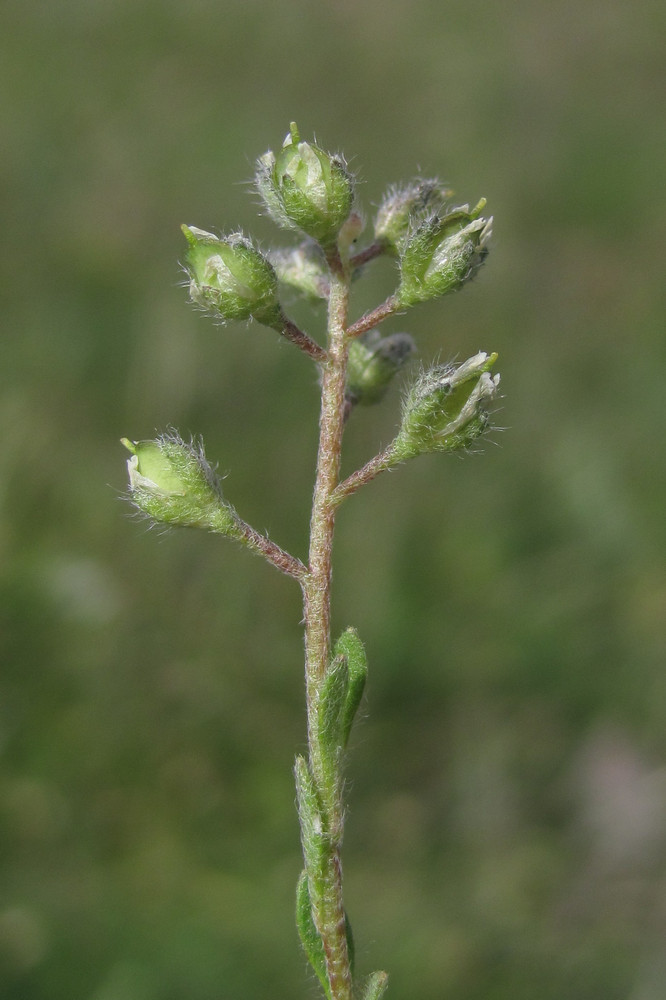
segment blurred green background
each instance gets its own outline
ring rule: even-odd
[[[483,3],[433,0],[325,3],[188,0],[4,0],[0,17],[2,280],[0,600],[0,995],[11,1000],[252,1000],[317,996],[292,924],[293,893],[300,866],[291,766],[304,741],[299,588],[244,551],[204,535],[147,531],[122,502],[126,456],[117,439],[150,437],[169,425],[203,437],[239,513],[297,554],[304,555],[316,443],[317,387],[309,360],[260,326],[217,328],[188,307],[177,263],[185,248],[178,224],[253,231],[265,245],[282,237],[258,212],[249,184],[255,156],[280,143],[290,120],[351,160],[369,214],[387,184],[422,173],[444,177],[464,202],[485,195],[496,220],[492,255],[477,281],[458,296],[418,308],[386,326],[414,333],[423,362],[498,350],[504,399],[485,453],[463,459],[429,456],[375,482],[345,506],[338,521],[334,628],[356,625],[368,649],[372,681],[350,761],[345,861],[347,902],[355,929],[359,971],[388,968],[394,1000],[663,1000],[666,980],[666,477],[664,383],[664,6],[647,1]],[[397,419],[399,389],[380,408],[352,415],[346,440],[348,472],[390,439]],[[394,286],[392,266],[379,261],[355,291],[354,316],[381,300]],[[323,316],[295,304],[292,315],[320,337]]]

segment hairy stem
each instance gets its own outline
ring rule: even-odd
[[[346,333],[347,337],[351,339],[358,337],[363,333],[377,325],[387,318],[395,314],[400,308],[399,300],[395,295],[391,295],[379,306],[364,315],[358,320],[347,328]]]
[[[386,253],[386,245],[380,241],[376,241],[359,251],[350,258],[350,267],[352,270]]]
[[[393,442],[388,447],[368,461],[364,466],[353,473],[336,487],[331,497],[331,503],[336,506],[362,486],[371,481],[382,472],[392,467],[395,463]]]
[[[341,448],[344,426],[347,355],[346,329],[350,280],[348,268],[336,253],[329,258],[331,281],[328,314],[328,346],[326,359],[322,364],[320,434],[311,522],[308,574],[302,580],[304,599],[308,733],[310,768],[319,793],[326,805],[325,826],[327,848],[326,875],[326,890],[319,905],[313,909],[313,917],[323,945],[332,1000],[352,1000],[352,983],[342,893],[342,870],[340,856],[343,828],[343,811],[340,790],[342,781],[336,780],[336,790],[333,795],[323,767],[317,720],[317,700],[331,657],[330,610],[331,588],[331,559],[336,507],[330,500],[339,480]]]
[[[281,331],[282,335],[315,360],[320,362],[326,360],[326,351],[307,334],[301,330],[290,320],[286,317],[283,317],[283,327]]]
[[[300,581],[304,579],[307,573],[307,567],[297,558],[284,550],[269,538],[257,531],[237,515],[234,516],[234,524],[236,531],[236,537],[251,550],[261,555],[276,568],[282,572]]]

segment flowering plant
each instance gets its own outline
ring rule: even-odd
[[[480,352],[460,365],[439,365],[421,372],[406,391],[401,422],[393,442],[343,481],[340,472],[343,431],[354,407],[377,403],[415,350],[411,337],[401,332],[383,337],[378,328],[387,318],[421,302],[461,289],[486,260],[492,219],[483,218],[484,199],[474,207],[450,205],[451,193],[439,181],[419,179],[388,191],[376,214],[373,239],[360,249],[356,245],[363,229],[352,176],[343,158],[302,140],[293,123],[280,151],[259,157],[255,183],[267,210],[278,226],[301,235],[298,246],[264,254],[241,233],[220,237],[192,226],[182,227],[188,244],[186,262],[191,300],[221,321],[253,319],[281,333],[319,367],[321,391],[320,431],[307,560],[301,561],[243,520],[225,496],[200,444],[188,443],[173,431],[152,441],[123,441],[129,451],[129,497],[138,510],[156,522],[202,528],[235,539],[299,582],[303,594],[308,755],[296,757],[295,773],[304,867],[297,886],[296,918],[303,947],[328,1000],[379,1000],[387,985],[387,973],[377,971],[364,979],[356,977],[350,924],[344,908],[341,857],[344,822],[343,785],[344,753],[365,685],[367,665],[363,644],[354,628],[347,628],[334,643],[331,634],[331,566],[336,512],[343,501],[383,471],[425,452],[467,450],[488,428],[488,409],[496,395],[500,376],[492,373],[497,355]],[[354,322],[349,321],[350,284],[371,261],[383,255],[398,260],[399,277],[395,293]],[[280,302],[281,284],[327,303],[327,339],[321,345],[287,316]]]

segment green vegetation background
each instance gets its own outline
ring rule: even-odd
[[[485,195],[496,218],[493,252],[479,280],[457,297],[422,307],[388,325],[415,334],[423,362],[497,349],[505,399],[483,456],[424,458],[374,483],[346,505],[340,517],[335,574],[335,630],[354,623],[367,645],[372,670],[364,722],[357,728],[350,766],[345,882],[362,971],[388,967],[394,1000],[663,1000],[666,977],[666,489],[664,379],[664,6],[647,2],[404,0],[358,3],[136,0],[4,1],[0,18],[2,288],[0,600],[0,995],[8,1000],[263,1000],[316,996],[292,923],[293,893],[300,866],[291,766],[304,741],[299,592],[293,583],[225,542],[187,532],[162,535],[127,516],[122,436],[147,437],[169,425],[203,437],[242,516],[303,556],[316,441],[317,389],[309,361],[260,326],[217,328],[188,307],[177,264],[184,247],[178,224],[251,230],[267,244],[278,237],[247,188],[255,156],[280,143],[290,120],[350,158],[368,211],[390,181],[438,173],[467,201]],[[353,414],[345,461],[350,471],[391,437],[398,407],[398,389],[380,409]],[[392,290],[392,267],[379,263],[354,295],[356,314]],[[323,318],[297,306],[296,316],[319,336]]]

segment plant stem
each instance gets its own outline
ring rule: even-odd
[[[394,451],[394,444],[393,442],[359,469],[338,485],[331,497],[331,503],[337,506],[345,499],[352,494],[362,486],[371,481],[378,475],[395,464]]]
[[[316,361],[322,362],[326,359],[326,351],[304,332],[297,327],[291,320],[284,316],[283,321],[282,335],[293,343]]]
[[[353,270],[378,257],[386,252],[386,247],[384,243],[376,241],[363,249],[350,258],[350,268]]]
[[[364,315],[358,320],[347,328],[346,333],[348,338],[355,338],[378,324],[398,311],[400,307],[399,301],[396,295],[391,295],[379,306]]]
[[[300,581],[307,575],[307,568],[300,560],[284,550],[265,535],[257,531],[235,513],[234,520],[236,531],[235,537],[251,550],[261,555],[276,568],[282,572]]]
[[[342,894],[342,870],[340,856],[343,831],[342,784],[338,777],[332,790],[323,771],[317,723],[317,700],[331,657],[330,610],[331,588],[331,559],[336,507],[330,499],[338,483],[345,408],[345,386],[348,349],[345,334],[347,320],[350,279],[349,270],[336,252],[329,259],[331,278],[328,312],[328,345],[326,359],[322,364],[320,434],[311,522],[308,574],[302,580],[304,599],[309,763],[325,812],[324,819],[327,849],[325,869],[326,890],[319,905],[313,909],[313,918],[322,941],[332,1000],[352,1000],[352,982]]]

